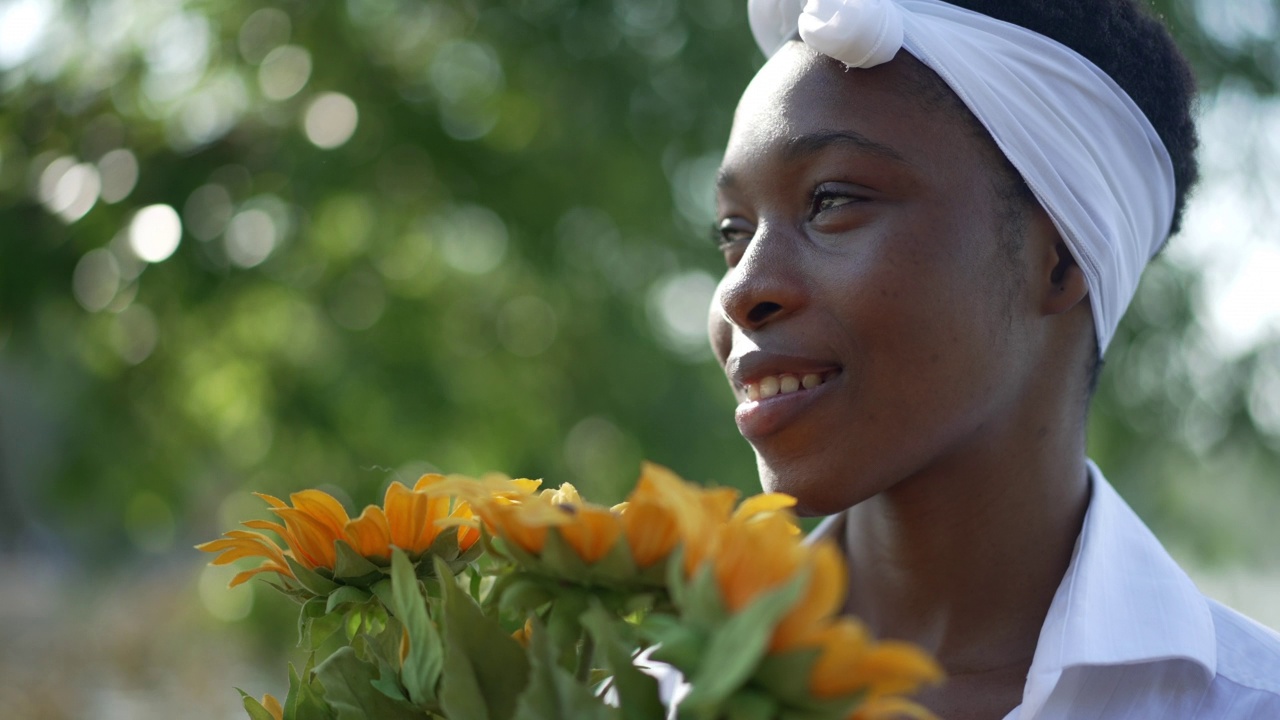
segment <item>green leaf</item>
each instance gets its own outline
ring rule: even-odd
[[[319,649],[328,638],[338,631],[342,625],[343,619],[342,613],[338,612],[322,616],[311,621],[308,631],[308,642],[306,649],[313,651]]]
[[[491,592],[497,596],[499,609],[501,613],[522,617],[552,601],[553,597],[542,578],[524,573],[513,573],[503,576],[494,587]]]
[[[690,676],[693,688],[681,704],[682,713],[687,708],[694,717],[702,711],[717,707],[754,674],[777,622],[798,599],[808,578],[807,573],[800,573],[789,582],[777,589],[759,597],[714,630],[696,671]]]
[[[810,647],[767,656],[762,660],[754,677],[754,682],[790,704],[809,697],[808,686],[813,666],[821,653],[821,648]]]
[[[718,626],[728,618],[727,610],[724,606],[711,564],[705,562],[695,573],[691,581],[683,586],[683,596],[678,604],[681,617],[691,624],[701,626]]]
[[[276,720],[257,699],[237,688],[243,699],[243,705],[251,720]]]
[[[370,598],[370,593],[352,586],[343,586],[336,590],[328,596],[328,600],[324,607],[326,614],[331,613],[343,605],[351,603],[359,604],[367,602]]]
[[[621,717],[619,709],[609,707],[593,695],[589,688],[560,666],[548,630],[535,620],[530,640],[531,678],[527,689],[520,696],[514,720],[563,720],[569,718],[576,720],[612,720]],[[664,715],[659,714],[649,717],[657,720]]]
[[[382,654],[375,654],[374,660],[378,668],[379,679],[372,683],[373,687],[391,699],[410,702],[398,678],[398,674],[395,667]]]
[[[314,654],[312,654],[302,672],[298,672],[294,666],[290,664],[290,679],[289,690],[283,708],[283,720],[333,720],[334,712],[325,699],[323,686],[317,683],[313,672]]]
[[[307,590],[318,596],[326,596],[341,586],[336,583],[307,568],[291,557],[286,554],[285,559],[298,582]]]
[[[538,556],[540,564],[546,568],[551,575],[578,583],[584,583],[588,580],[589,574],[585,564],[575,551],[561,535],[558,528],[552,527],[547,530],[542,549]]]
[[[356,581],[375,578],[382,574],[381,569],[369,560],[358,553],[346,542],[342,540],[335,541],[336,558],[334,574],[334,578],[349,581]]]
[[[408,703],[390,698],[373,685],[380,679],[376,665],[359,660],[353,648],[345,647],[337,651],[317,667],[316,674],[325,691],[325,698],[335,713],[337,720],[422,720],[422,712]]]
[[[325,616],[325,598],[315,597],[305,602],[299,610],[297,626],[298,634],[298,647],[305,647],[309,642],[312,624],[316,619]]]
[[[774,720],[778,713],[778,704],[769,694],[751,690],[740,690],[726,700],[722,714],[728,720]],[[843,720],[844,715],[831,720]]]
[[[664,717],[666,712],[661,702],[658,684],[654,678],[640,671],[633,663],[633,652],[636,643],[624,642],[617,628],[625,623],[607,612],[598,601],[593,601],[590,608],[582,618],[583,624],[594,638],[595,644],[613,678],[613,685],[617,689],[622,717],[626,720],[651,720]]]
[[[436,537],[420,564],[425,566],[427,570],[435,571],[430,557],[438,557],[444,560],[452,566],[459,556],[460,552],[457,528],[444,528]]]
[[[485,615],[473,599],[459,587],[444,561],[436,558],[435,570],[443,592],[443,605],[441,623],[444,635],[444,661],[440,691],[440,704],[447,716],[467,720],[509,720],[515,711],[516,699],[529,681],[529,662],[523,648],[492,618]]]
[[[583,635],[583,628],[581,618],[587,607],[587,597],[581,589],[570,586],[561,590],[553,601],[547,620],[546,632],[549,637],[549,641],[564,668],[574,668],[577,656],[577,646]]]
[[[311,651],[318,649],[328,637],[332,635],[342,624],[343,616],[339,613],[328,613],[327,608],[326,597],[314,597],[304,603],[300,609],[298,623],[299,647]]]
[[[413,565],[401,550],[395,549],[392,558],[391,592],[392,610],[409,634],[409,651],[402,664],[401,671],[401,680],[413,702],[421,707],[436,704],[436,689],[444,663],[443,644],[439,631],[429,615],[426,601],[419,589],[419,583]]]
[[[654,660],[670,664],[686,673],[691,673],[697,668],[707,641],[707,632],[684,623],[679,618],[663,613],[654,613],[645,618],[638,629],[642,636],[659,646],[653,653]]]

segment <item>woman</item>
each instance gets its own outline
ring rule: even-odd
[[[960,2],[978,13],[930,0],[810,0],[750,0],[753,30],[770,59],[741,98],[719,178],[717,231],[728,266],[710,313],[711,342],[739,401],[735,420],[755,450],[764,489],[794,494],[805,514],[834,515],[817,532],[835,537],[845,550],[853,585],[845,607],[882,636],[912,640],[937,655],[950,679],[920,700],[946,718],[1280,718],[1280,637],[1201,595],[1085,456],[1085,417],[1102,356],[1145,263],[1174,231],[1195,172],[1191,76],[1165,31],[1130,0]]]

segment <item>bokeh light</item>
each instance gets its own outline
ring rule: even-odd
[[[354,133],[358,124],[358,110],[356,104],[348,97],[340,93],[331,92],[317,96],[308,106],[304,115],[304,130],[307,137],[313,144],[322,149],[334,149],[346,143]]]
[[[182,224],[177,212],[170,206],[165,204],[154,204],[138,210],[129,226],[129,238],[130,246],[138,258],[150,263],[159,263],[170,257],[176,250],[181,240]]]
[[[476,205],[468,205],[453,209],[437,220],[435,232],[440,241],[441,255],[449,265],[462,272],[476,275],[488,273],[496,268],[506,256],[508,243],[507,228],[501,217],[488,208]]]
[[[227,256],[235,264],[243,268],[251,268],[265,261],[275,248],[278,240],[278,232],[272,218],[266,211],[256,208],[250,208],[242,211],[233,216],[227,224],[225,237]]]
[[[68,156],[59,158],[50,163],[41,175],[39,183],[39,194],[41,202],[64,222],[69,223],[75,222],[89,212],[98,200],[101,187],[101,181],[96,167],[89,163],[77,163],[75,159]]]
[[[222,185],[211,183],[199,187],[189,195],[183,207],[183,217],[188,231],[198,240],[207,241],[214,239],[223,233],[232,217],[234,209],[230,193]]]
[[[498,324],[497,331],[499,340],[506,349],[517,356],[526,357],[535,357],[547,351],[555,341],[558,323],[555,311],[545,300],[536,296],[523,296],[514,298],[506,303],[497,318]]]
[[[121,272],[118,264],[111,252],[105,249],[95,249],[85,254],[76,265],[73,275],[73,294],[82,307],[91,312],[98,312],[107,308],[116,296],[121,284]]]
[[[256,10],[247,17],[238,33],[238,48],[242,58],[250,64],[257,65],[274,49],[288,42],[291,36],[292,24],[290,18],[284,11],[277,8],[269,7]]]
[[[101,190],[100,197],[103,202],[109,204],[117,203],[127,198],[136,186],[139,176],[139,165],[136,157],[129,149],[119,148],[108,152],[97,162],[98,171],[101,181]]]
[[[40,44],[57,9],[56,3],[51,0],[13,0],[0,7],[0,68],[11,68],[25,61],[40,48]]]
[[[707,337],[708,313],[716,287],[716,280],[705,272],[698,270],[676,272],[660,279],[650,291],[648,305],[649,317],[659,336],[672,350],[691,358],[707,358],[711,352]]]
[[[298,94],[306,85],[311,75],[312,67],[311,54],[304,48],[292,45],[283,45],[272,50],[262,59],[258,72],[258,84],[265,98],[275,101],[286,100]]]

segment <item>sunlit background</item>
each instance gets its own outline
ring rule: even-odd
[[[234,686],[256,693],[284,688],[294,606],[265,587],[224,588],[232,571],[209,567],[191,547],[260,512],[253,489],[279,494],[320,485],[355,507],[378,498],[388,482],[433,470],[475,473],[491,470],[576,483],[600,501],[620,498],[647,456],[693,479],[752,487],[755,467],[731,420],[731,398],[704,342],[704,312],[722,261],[707,239],[711,183],[737,95],[759,63],[740,0],[284,0],[0,0],[0,638],[0,709],[18,719],[241,717]],[[1181,234],[1150,271],[1112,349],[1092,421],[1091,451],[1115,484],[1209,593],[1280,627],[1280,73],[1280,0],[1165,0],[1156,4],[1195,63],[1202,82],[1203,181]]]

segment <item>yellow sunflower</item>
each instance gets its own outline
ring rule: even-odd
[[[286,558],[291,558],[307,569],[334,571],[337,563],[337,542],[345,542],[359,555],[380,565],[389,560],[392,547],[398,547],[414,558],[428,551],[444,532],[456,532],[458,552],[467,552],[479,538],[479,532],[469,525],[473,511],[464,503],[451,504],[450,499],[429,491],[446,478],[439,475],[423,475],[411,490],[400,482],[393,482],[386,491],[383,506],[369,505],[357,519],[351,519],[342,504],[330,495],[314,488],[290,495],[291,505],[273,496],[255,492],[281,521],[253,520],[242,523],[245,527],[272,532],[284,541],[284,549],[264,533],[241,530],[228,531],[222,538],[196,546],[200,550],[219,554],[211,564],[223,565],[248,557],[264,558],[262,565],[237,574],[229,584],[233,587],[262,572],[273,572],[291,578],[295,577]],[[444,525],[459,525],[453,530]]]

